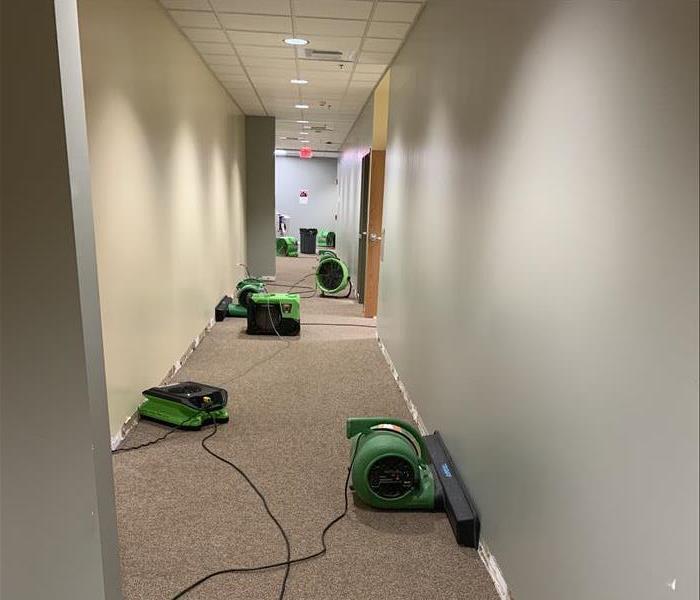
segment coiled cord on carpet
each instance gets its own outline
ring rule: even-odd
[[[291,565],[311,560],[325,555],[327,551],[326,536],[330,529],[347,515],[349,508],[349,498],[348,491],[351,474],[359,444],[355,443],[344,485],[344,510],[325,526],[321,534],[321,550],[308,555],[292,559],[289,554],[287,560],[261,565],[246,567],[235,567],[214,571],[200,578],[174,596],[171,600],[178,600],[188,593],[207,581],[215,577],[228,574],[255,572],[282,567],[286,567],[284,580],[280,591],[279,600],[283,600],[285,594],[287,581]],[[201,443],[205,450],[211,455],[232,467],[241,474],[261,499],[268,514],[275,523],[284,536],[287,547],[289,551],[289,541],[286,533],[270,510],[265,497],[241,469],[233,463],[219,456],[206,446],[205,442],[216,434],[216,423],[214,431],[203,439]]]

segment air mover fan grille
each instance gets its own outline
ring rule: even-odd
[[[397,456],[384,456],[375,461],[369,469],[368,478],[369,487],[376,494],[382,498],[391,500],[400,498],[409,493],[415,487],[415,474],[412,465],[404,458]]]
[[[251,294],[258,292],[252,289],[245,289],[240,292],[238,297],[238,301],[239,305],[247,308],[249,304],[249,299]]]
[[[342,267],[337,260],[327,259],[320,264],[317,272],[319,280],[325,290],[336,290],[343,282],[344,274]]]
[[[282,314],[279,305],[273,304],[259,304],[255,306],[255,326],[261,330],[269,333],[280,332],[282,320]]]

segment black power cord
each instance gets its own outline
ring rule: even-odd
[[[280,532],[285,542],[287,559],[280,565],[286,565],[285,572],[279,596],[279,600],[283,600],[286,590],[286,586],[291,565],[291,548],[288,535],[279,521],[272,512],[264,495],[250,478],[238,465],[216,453],[212,449],[207,446],[206,442],[215,436],[218,431],[218,426],[215,420],[213,430],[206,436],[200,442],[203,449],[213,457],[234,469],[247,483],[260,499],[267,514],[274,523]],[[214,573],[199,580],[174,596],[172,600],[177,600],[211,577],[220,573]]]
[[[283,600],[286,589],[287,578],[291,565],[308,561],[322,556],[327,553],[326,536],[330,529],[347,515],[349,508],[349,500],[348,491],[351,474],[359,444],[355,443],[353,452],[344,485],[344,510],[325,526],[321,534],[321,550],[308,555],[293,559],[288,556],[287,560],[268,564],[246,567],[233,567],[212,572],[202,577],[174,596],[171,600],[178,600],[205,582],[220,575],[240,573],[255,572],[283,567],[286,567],[285,576],[278,600]],[[289,543],[286,534],[277,520],[270,511],[264,496],[240,468],[231,462],[219,456],[206,446],[205,442],[216,434],[216,429],[202,440],[202,445],[206,451],[233,468],[244,477],[261,499],[268,513],[285,537],[288,549]]]
[[[182,422],[174,426],[166,432],[166,433],[155,439],[135,446],[127,447],[119,447],[111,451],[112,454],[116,454],[126,452],[137,450],[156,444],[164,440],[174,433],[182,428],[195,418],[202,414],[207,414],[201,411],[186,419]]]

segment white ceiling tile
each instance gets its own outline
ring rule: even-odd
[[[304,58],[306,49],[327,50],[336,50],[345,53],[350,53],[355,51],[359,48],[362,38],[360,37],[334,37],[314,36],[309,38],[309,44],[306,46],[297,47],[298,55]]]
[[[248,72],[255,85],[260,89],[264,89],[268,90],[273,89],[278,89],[282,86],[292,85],[289,82],[291,78],[287,72],[273,75],[263,70],[259,71],[254,68],[248,68]]]
[[[275,58],[283,58],[294,59],[294,49],[287,47],[269,47],[257,46],[237,45],[236,50],[241,57],[248,56]]]
[[[222,83],[223,83],[225,87],[243,87],[250,86],[250,83],[247,77],[243,73],[238,75],[216,75]]]
[[[367,98],[369,94],[373,87],[369,87],[363,88],[350,86],[343,100],[344,102],[348,102],[357,101],[361,99],[363,100]]]
[[[352,65],[350,64],[345,65],[344,69],[340,69],[337,62],[333,61],[302,59],[298,60],[299,69],[306,71],[316,71],[336,73],[343,75],[347,73],[350,73]]]
[[[302,119],[303,112],[293,108],[288,109],[274,111],[275,116],[279,118],[298,119]]]
[[[350,88],[372,87],[376,84],[380,77],[379,75],[371,74],[359,74],[355,73],[350,84]]]
[[[215,10],[221,13],[229,12],[238,13],[265,14],[274,15],[290,15],[290,9],[289,0],[212,0],[212,4]]]
[[[208,1],[209,0],[161,0],[162,5],[169,9],[196,10],[207,11],[211,10]]]
[[[241,57],[241,59],[246,66],[255,67],[263,67],[294,72],[296,67],[293,59],[289,59],[272,58],[252,56]]]
[[[419,11],[422,5],[418,3],[400,2],[379,2],[372,18],[377,21],[394,21],[412,23]]]
[[[388,65],[363,64],[357,64],[355,70],[355,74],[360,73],[372,73],[379,74],[383,73],[387,66]]]
[[[235,44],[255,45],[279,47],[286,47],[283,40],[292,35],[290,27],[290,32],[280,33],[261,33],[242,31],[227,31],[228,38]]]
[[[372,6],[372,2],[356,0],[352,1],[342,0],[293,0],[294,5],[295,16],[324,17],[342,19],[368,19]]]
[[[221,13],[219,17],[223,26],[228,30],[247,31],[278,32],[283,33],[292,29],[291,18],[287,16],[257,15],[243,14],[235,14]]]
[[[182,30],[189,39],[195,42],[209,42],[228,43],[228,39],[224,31],[220,29],[189,28],[182,28]]]
[[[170,14],[175,22],[182,27],[196,27],[220,29],[220,25],[214,13],[212,12],[194,11],[186,11],[170,10]]]
[[[254,89],[250,86],[246,87],[244,85],[239,84],[235,85],[225,85],[226,89],[238,100],[244,102],[252,102],[254,103],[259,101]]]
[[[252,88],[248,90],[242,89],[233,89],[229,90],[233,95],[236,99],[242,102],[259,102],[258,98]]]
[[[230,43],[202,42],[193,42],[193,45],[203,54],[234,55],[234,50]]]
[[[248,67],[248,72],[251,78],[256,82],[277,82],[283,85],[288,85],[291,78],[294,78],[295,74],[294,71],[259,67]]]
[[[212,71],[218,75],[243,75],[245,74],[242,67],[237,65],[211,65]]]
[[[358,59],[358,62],[364,64],[373,64],[384,65],[389,63],[393,57],[393,53],[384,53],[368,52],[362,51]]]
[[[206,54],[202,54],[203,57],[208,64],[213,65],[240,65],[238,58],[234,55],[226,55]]]
[[[402,40],[396,39],[388,39],[366,38],[362,47],[363,51],[395,53],[399,48],[401,46]]]
[[[369,37],[392,38],[402,39],[406,34],[411,25],[407,23],[398,23],[386,22],[372,21],[367,34]]]
[[[299,34],[306,34],[311,35],[315,34],[329,36],[359,36],[363,35],[367,21],[355,20],[308,18],[295,18],[296,29]]]

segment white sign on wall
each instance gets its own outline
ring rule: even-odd
[[[308,190],[303,189],[299,191],[299,204],[305,205],[308,204],[309,196],[309,194]]]

